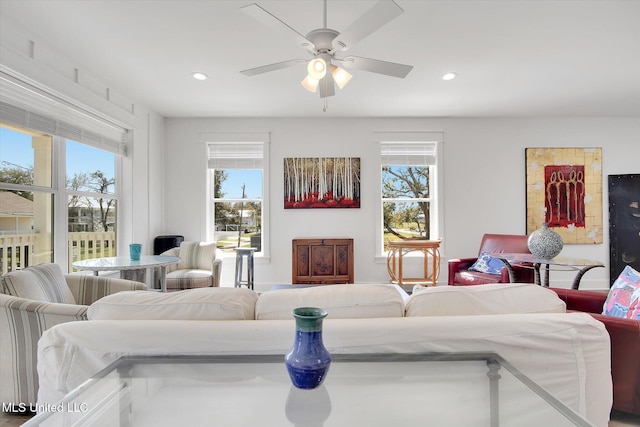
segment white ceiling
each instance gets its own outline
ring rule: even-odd
[[[241,6],[255,2],[303,34],[323,25],[323,0],[246,0],[242,1],[166,0],[0,0],[0,12],[35,32],[42,39],[65,52],[82,69],[91,70],[118,91],[166,117],[396,117],[599,116],[640,116],[640,1],[521,0],[449,0],[443,1],[395,0],[406,12],[356,45],[349,54],[414,65],[412,72],[404,79],[353,70],[353,80],[329,99],[328,112],[322,113],[322,100],[299,85],[306,73],[304,65],[250,77],[239,74],[240,70],[296,58],[309,58],[309,54],[284,35],[262,25],[240,11]],[[375,4],[376,0],[328,0],[328,27],[341,31]],[[211,76],[205,83],[192,79],[191,72],[201,71]],[[458,73],[457,80],[441,81],[441,74],[451,71]]]

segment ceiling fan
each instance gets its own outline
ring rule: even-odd
[[[327,28],[327,0],[324,0],[324,27],[313,30],[304,36],[272,14],[255,3],[242,7],[242,11],[263,24],[284,33],[313,56],[312,60],[294,59],[240,71],[242,75],[251,76],[307,63],[308,74],[301,83],[308,91],[315,92],[319,88],[320,97],[324,98],[335,95],[335,85],[342,89],[352,77],[344,68],[356,69],[401,78],[407,77],[413,66],[354,56],[338,56],[350,49],[357,43],[404,12],[393,0],[381,0],[342,32]]]

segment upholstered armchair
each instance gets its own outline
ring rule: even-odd
[[[494,267],[493,272],[487,272],[475,270],[472,268],[482,254],[501,253],[530,253],[527,243],[528,236],[524,235],[492,234],[484,234],[480,246],[478,253],[478,257],[453,259],[448,261],[448,285],[453,286],[458,286],[475,285],[493,283],[509,283],[509,278],[508,269],[503,265],[502,261],[496,260]],[[517,266],[513,266],[515,277],[515,281],[521,283],[534,283],[534,273],[533,268],[528,268]]]
[[[216,257],[217,248],[215,242],[181,242],[179,247],[170,249],[162,253],[162,255],[180,257],[180,263],[167,266],[166,283],[166,289],[170,291],[208,287],[218,287],[220,284],[222,260]]]
[[[65,322],[87,320],[86,313],[89,305],[104,296],[126,290],[143,290],[147,288],[145,284],[127,280],[78,274],[65,276],[57,264],[41,264],[8,273],[1,278],[0,292],[0,401],[14,404],[35,405],[38,391],[38,377],[36,368],[37,344],[43,332],[53,326]]]

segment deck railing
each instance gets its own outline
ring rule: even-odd
[[[26,233],[22,234],[0,234],[0,270],[2,274],[15,270],[22,269],[37,262],[35,254],[42,251],[38,244],[42,236],[37,233]],[[67,245],[68,255],[68,272],[73,271],[72,263],[78,260],[116,256],[116,232],[69,232]]]

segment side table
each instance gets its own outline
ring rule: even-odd
[[[534,276],[535,284],[540,285],[545,287],[549,287],[549,277],[550,269],[565,270],[573,270],[577,272],[572,284],[572,289],[578,290],[582,276],[588,271],[597,267],[604,267],[604,264],[598,261],[578,258],[557,257],[552,259],[546,259],[538,258],[531,254],[513,253],[492,253],[491,256],[502,260],[508,270],[510,282],[514,283],[514,274],[512,265],[518,265],[524,267],[529,267],[534,269]],[[543,264],[545,265],[545,272],[544,281],[542,281],[540,269]]]
[[[392,283],[402,286],[404,284],[426,284],[430,286],[436,286],[439,273],[440,263],[440,257],[439,248],[441,240],[408,240],[406,241],[390,241],[387,259],[387,266],[389,275]],[[403,264],[403,259],[405,255],[412,252],[422,252],[424,258],[423,263],[423,272],[422,277],[410,278],[404,277]]]

